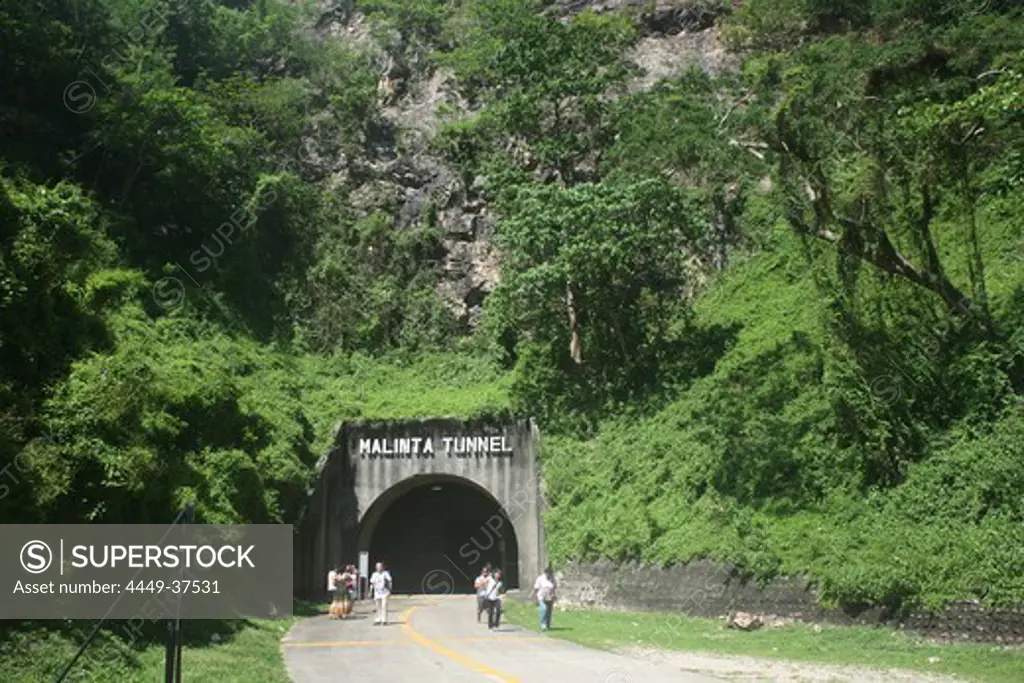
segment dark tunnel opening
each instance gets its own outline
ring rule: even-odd
[[[450,479],[422,483],[394,499],[380,515],[372,526],[363,530],[365,548],[370,554],[371,571],[376,561],[384,562],[392,575],[394,593],[416,594],[473,593],[473,580],[486,564],[502,569],[506,588],[519,588],[517,543],[511,522],[494,500],[474,486]]]

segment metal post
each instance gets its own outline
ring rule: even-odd
[[[180,615],[181,609],[181,601],[183,596],[178,596],[175,618],[167,620],[168,632],[165,653],[165,683],[182,683],[182,661],[183,633]],[[175,521],[175,525],[180,524],[191,524],[194,520],[194,501],[190,501],[185,508],[179,514]],[[180,577],[184,576],[184,568],[182,567]]]
[[[173,633],[173,624],[168,620],[168,635],[165,653],[165,683],[176,683],[173,679],[174,673],[174,664],[177,663],[179,670],[177,683],[181,683],[180,672],[180,644],[178,645],[179,657],[172,657],[174,643],[180,643],[180,635],[176,640]],[[74,666],[96,637],[108,617],[104,617],[98,621],[89,635],[79,648],[76,653],[57,677],[54,683],[63,683]],[[189,515],[190,520],[194,512],[194,502],[190,502],[186,509],[180,512],[171,524],[173,528],[185,515]]]
[[[175,683],[174,676],[174,671],[176,660],[174,646],[175,640],[174,625],[172,621],[167,620],[167,638],[165,650],[165,683]]]
[[[174,683],[182,683],[182,660],[183,638],[183,624],[180,615],[183,595],[180,595],[177,604],[177,612],[175,620],[175,678]],[[184,524],[194,524],[195,502],[190,500],[185,509]],[[182,579],[184,575],[184,567],[180,570]]]
[[[183,628],[180,619],[177,619],[175,625],[175,683],[182,683],[182,666],[181,662],[182,658]]]

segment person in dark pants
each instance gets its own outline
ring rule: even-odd
[[[477,620],[480,624],[482,614],[486,611],[485,599],[485,595],[487,588],[487,583],[490,573],[490,565],[486,564],[482,570],[481,574],[474,580],[474,587],[477,597]]]
[[[488,613],[488,626],[491,631],[498,630],[500,625],[501,611],[501,601],[504,591],[504,587],[502,579],[502,573],[500,569],[496,569],[488,580],[487,587],[487,592],[485,597]]]

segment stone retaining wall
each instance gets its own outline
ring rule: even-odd
[[[617,564],[605,561],[565,566],[558,573],[560,604],[609,610],[673,612],[705,617],[719,617],[736,610],[804,621],[882,626],[913,631],[926,636],[951,640],[1024,644],[1024,606],[1004,609],[987,609],[974,602],[954,603],[942,612],[900,611],[894,608],[876,607],[865,609],[827,610],[819,605],[815,588],[799,577],[774,578],[762,587],[733,568],[704,560],[665,568],[643,566],[638,563]]]

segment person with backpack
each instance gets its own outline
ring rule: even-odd
[[[383,563],[379,562],[376,565],[376,571],[370,576],[370,583],[372,591],[372,596],[375,602],[376,612],[374,624],[387,625],[387,603],[392,587],[392,579],[389,571],[387,571]]]

